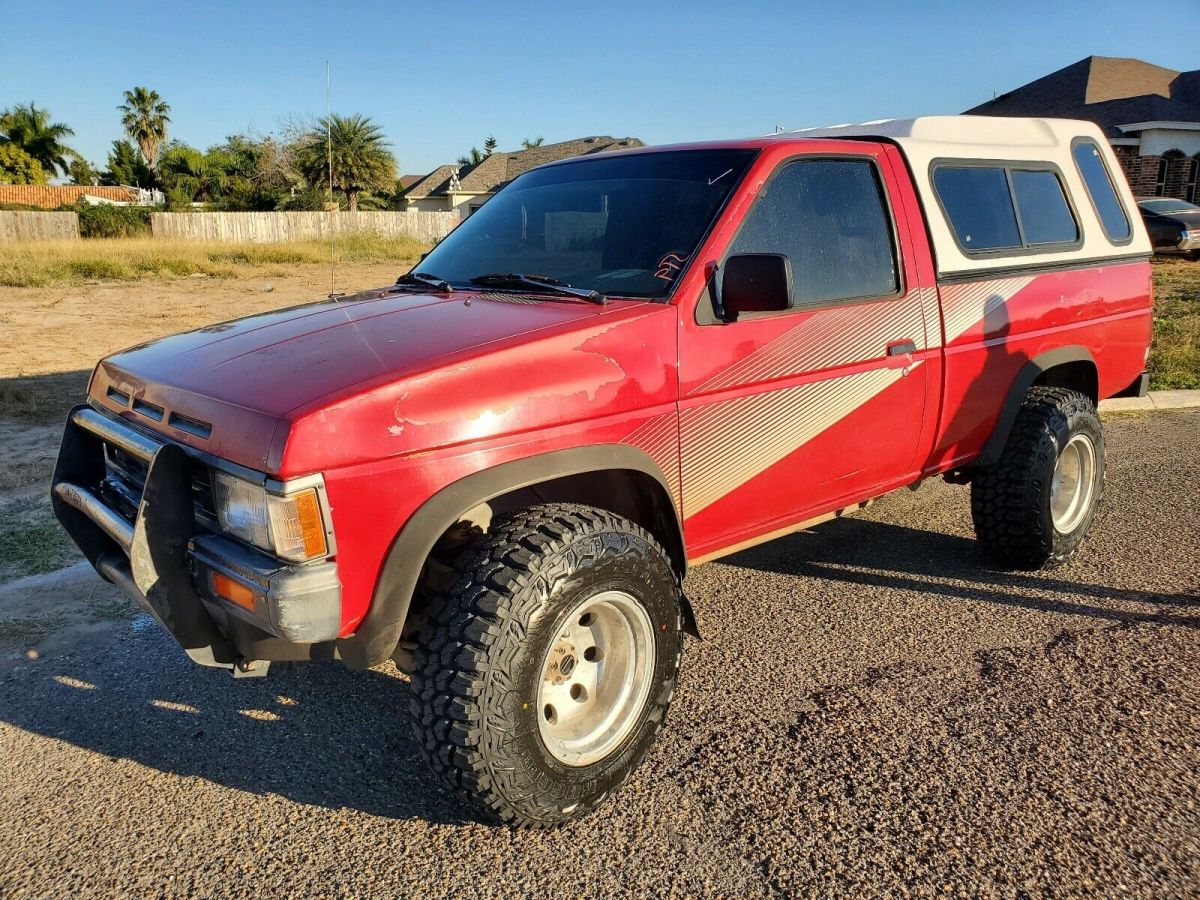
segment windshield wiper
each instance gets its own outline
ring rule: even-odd
[[[444,293],[452,293],[454,289],[450,282],[436,275],[420,272],[411,272],[401,276],[394,283],[399,286],[413,285],[417,286],[432,287]]]
[[[505,288],[524,288],[577,298],[601,305],[608,303],[607,297],[598,291],[573,287],[566,283],[556,279],[543,276],[519,273],[490,273],[471,278],[470,283],[486,287]]]

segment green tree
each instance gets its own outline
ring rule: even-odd
[[[498,141],[494,136],[489,134],[484,140],[482,151],[473,145],[468,154],[461,155],[457,161],[460,166],[469,167],[477,165],[495,153],[498,146]],[[538,142],[542,140],[539,137]]]
[[[70,162],[68,169],[72,185],[95,185],[99,183],[100,175],[86,159],[79,157]]]
[[[470,150],[469,154],[465,154],[459,157],[457,161],[460,166],[472,166],[477,165],[485,159],[487,155],[474,146]]]
[[[284,195],[276,205],[274,209],[282,211],[320,211],[326,209],[326,192],[316,186],[309,185]]]
[[[227,182],[217,203],[221,209],[234,210],[268,211],[275,209],[301,180],[291,169],[289,161],[284,158],[287,152],[278,140],[270,136],[232,135],[222,144],[212,148],[208,152],[214,163],[221,165],[227,177]]]
[[[165,191],[177,198],[188,196],[192,202],[206,203],[217,199],[223,192],[228,182],[226,167],[229,163],[228,157],[215,148],[206,153],[184,144],[173,142],[165,147],[159,160],[158,177]]]
[[[0,144],[0,184],[44,184],[48,182],[48,175],[39,162],[19,147],[11,143]]]
[[[522,142],[522,147],[525,149],[532,149],[541,146],[545,139],[541,136],[534,138],[525,138]]]
[[[112,143],[112,148],[107,159],[107,170],[101,174],[101,184],[149,187],[153,184],[153,175],[133,144],[127,140],[119,140]]]
[[[396,178],[396,162],[380,127],[361,114],[344,117],[335,114],[327,119],[323,118],[301,140],[296,150],[296,159],[299,170],[310,184],[328,187],[330,183],[329,170],[332,156],[332,188],[345,194],[349,211],[357,211],[359,195],[366,190],[390,190]]]
[[[64,139],[74,135],[73,130],[63,123],[51,122],[48,110],[36,107],[34,103],[18,104],[0,113],[0,144],[13,144],[36,160],[50,177],[67,173],[69,160],[79,155],[62,143]]]
[[[127,135],[136,142],[149,168],[153,170],[157,163],[160,145],[166,141],[170,109],[157,92],[143,87],[135,87],[132,91],[125,91],[125,103],[117,107],[122,114],[122,123]]]

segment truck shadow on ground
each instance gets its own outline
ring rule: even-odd
[[[35,425],[61,425],[72,407],[86,400],[88,382],[92,369],[87,369],[32,376],[19,376],[0,379],[0,419],[12,419]]]
[[[973,539],[866,519],[847,518],[828,522],[807,533],[792,535],[727,557],[722,563],[759,571],[946,597],[952,600],[981,601],[1030,610],[1090,617],[1124,624],[1153,623],[1200,629],[1200,615],[1179,615],[1178,610],[1200,609],[1200,595],[1179,593],[1159,593],[1112,587],[1056,577],[1054,573],[1003,572],[992,567]],[[1129,609],[1141,605],[1151,609]]]
[[[396,675],[377,671],[353,672],[334,662],[273,667],[267,678],[233,680],[225,671],[195,668],[149,618],[143,617],[101,638],[87,650],[41,660],[0,680],[0,719],[26,731],[67,742],[103,755],[96,765],[127,759],[175,775],[196,777],[257,795],[277,794],[292,801],[332,809],[348,808],[390,818],[457,824],[473,821],[429,770],[409,732],[406,719],[407,685]]]

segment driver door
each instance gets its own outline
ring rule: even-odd
[[[698,558],[880,493],[915,478],[929,385],[923,353],[938,340],[926,334],[926,317],[936,329],[936,293],[922,290],[911,253],[902,252],[909,239],[892,201],[892,176],[884,146],[865,145],[862,155],[801,156],[782,161],[765,183],[725,253],[774,253],[787,255],[792,269],[792,308],[781,312],[745,314],[730,324],[720,323],[703,296],[693,322],[683,323],[680,344],[680,443],[683,504],[687,542]]]

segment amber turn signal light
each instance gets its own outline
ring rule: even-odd
[[[214,592],[220,597],[249,610],[255,610],[255,596],[253,590],[223,574],[214,572],[211,576],[211,581]]]
[[[311,489],[297,494],[292,498],[295,508],[306,557],[310,558],[325,555],[327,548],[323,523],[316,491]]]

